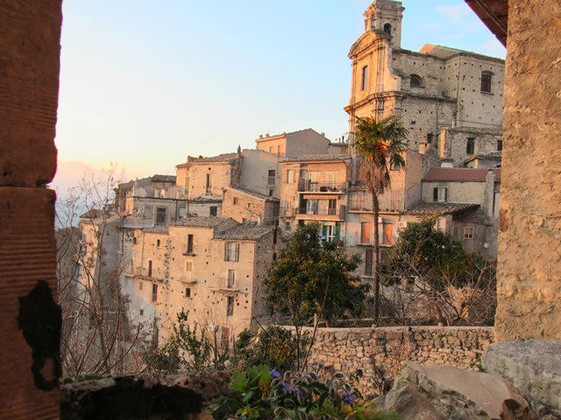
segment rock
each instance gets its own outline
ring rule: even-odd
[[[384,410],[390,412],[395,413],[405,419],[416,420],[442,420],[444,419],[434,408],[428,399],[422,394],[418,390],[413,384],[408,384],[397,389],[392,389],[386,396],[384,404]]]
[[[505,378],[523,395],[527,398],[534,412],[546,412],[550,415],[554,415],[561,419],[561,341],[555,340],[517,340],[519,341],[504,342],[493,344],[489,347],[483,357],[483,367],[487,372],[499,375]]]
[[[464,371],[450,366],[434,366],[428,365],[420,366],[409,361],[397,378],[389,395],[410,384],[414,386],[420,394],[427,399],[422,401],[424,407],[427,400],[442,418],[449,419],[504,419],[533,420],[537,417],[531,412],[527,402],[501,377],[482,372]],[[401,391],[406,398],[411,398],[412,392]],[[390,398],[387,403],[397,404]]]

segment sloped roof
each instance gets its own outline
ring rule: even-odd
[[[295,157],[287,158],[280,159],[280,162],[284,162],[313,161],[339,161],[350,160],[350,156],[347,154],[318,154],[314,155],[304,155]]]
[[[274,197],[273,197],[243,188],[239,187],[227,187],[232,190],[241,192],[254,197],[260,199],[267,201],[279,201],[279,199]]]
[[[171,182],[175,183],[176,181],[176,176],[174,175],[162,175],[156,174],[151,177],[151,181],[154,182]]]
[[[214,237],[215,239],[232,240],[255,240],[273,231],[273,227],[269,226],[262,226],[243,224],[234,227],[218,233]]]
[[[206,163],[228,163],[238,158],[238,153],[235,152],[231,153],[227,153],[214,156],[206,157],[198,157],[188,156],[188,159],[186,163],[176,165],[177,168],[185,167],[191,164]]]
[[[459,213],[464,211],[478,208],[480,204],[460,203],[453,203],[431,202],[426,202],[422,201],[417,203],[409,209],[405,211],[406,214],[419,215],[443,215]]]
[[[501,169],[497,168],[496,169],[464,168],[431,168],[422,181],[425,182],[447,182],[451,181],[462,182],[485,182],[488,171],[492,170],[495,176],[496,181],[500,181]]]
[[[168,227],[164,225],[153,226],[155,227],[146,228],[145,227],[144,232],[149,233],[160,233],[167,234],[168,232]]]
[[[196,217],[185,217],[174,223],[172,225],[176,226],[199,227],[204,227],[213,228],[225,223],[233,222],[236,223],[233,219],[221,217],[204,216]]]
[[[506,43],[508,28],[508,0],[466,0],[466,2],[478,16],[481,20],[499,40],[506,47]]]
[[[477,159],[482,160],[484,160],[501,161],[502,157],[502,152],[500,151],[496,151],[492,152],[480,154],[479,154],[472,156],[465,160],[464,162],[470,162]]]

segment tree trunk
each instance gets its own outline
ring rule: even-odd
[[[373,244],[374,246],[372,264],[372,274],[373,278],[372,280],[374,291],[374,320],[376,326],[379,322],[380,290],[379,267],[380,248],[379,243],[379,227],[378,223],[379,213],[379,206],[378,197],[374,188],[371,192],[372,196],[374,219],[373,223],[374,227],[374,240]]]

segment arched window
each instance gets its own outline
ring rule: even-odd
[[[410,77],[410,86],[413,87],[421,87],[423,86],[422,82],[422,78],[420,76],[413,74]]]
[[[389,38],[391,38],[391,32],[392,28],[390,23],[386,23],[383,28],[385,35]]]

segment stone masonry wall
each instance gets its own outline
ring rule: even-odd
[[[369,328],[323,328],[318,330],[308,367],[310,371],[318,371],[321,376],[328,376],[339,370],[346,375],[352,375],[361,370],[363,376],[358,382],[358,389],[366,395],[378,392],[375,387],[382,381],[389,381],[395,377],[407,360],[422,364],[445,365],[474,370],[479,367],[482,352],[494,340],[492,327],[432,327],[391,327]]]
[[[61,0],[0,0],[0,134],[0,343],[0,395],[0,419],[54,419],[59,417],[57,384],[60,373],[59,347],[61,320],[60,308],[56,304],[56,245],[54,237],[54,215],[55,193],[45,187],[53,178],[56,166],[56,149],[54,143],[58,101],[61,26],[62,20]]]
[[[499,242],[496,327],[497,339],[501,341],[531,338],[561,339],[561,218],[559,203],[561,203],[561,82],[561,42],[560,27],[561,5],[558,0],[545,0],[536,8],[528,8],[528,2],[521,0],[510,0],[509,4],[507,76],[505,86],[504,143],[502,166],[501,204],[499,220]]]

